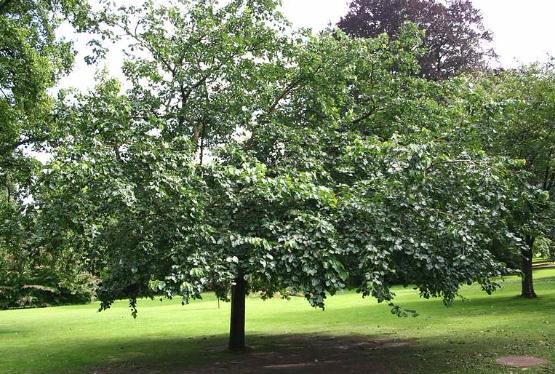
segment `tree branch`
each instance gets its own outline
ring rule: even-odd
[[[16,142],[10,145],[8,145],[3,148],[3,152],[12,151],[16,149],[21,146],[28,145],[34,143],[43,142],[49,139],[48,138],[47,136],[38,136],[36,137],[30,137],[26,139],[19,141]]]
[[[552,150],[550,150],[546,160],[547,164],[545,168],[545,171],[543,185],[543,189],[547,191],[550,190],[550,180],[552,177],[551,175],[550,160],[552,156]]]
[[[281,100],[285,99],[291,92],[295,89],[304,81],[304,77],[299,77],[299,78],[290,83],[273,102],[271,106],[267,109],[267,114],[270,114],[274,112],[279,104]]]
[[[288,85],[285,88],[281,93],[274,101],[267,111],[266,114],[270,114],[274,112],[281,101],[282,100],[286,98],[289,94],[297,88],[303,83],[306,78],[307,77],[301,76],[300,76]],[[320,65],[315,69],[314,74],[318,72],[322,67],[322,65]]]
[[[140,45],[146,49],[166,67],[171,74],[175,77],[176,73],[176,67],[171,65],[169,61],[162,57],[162,55],[156,51],[155,47],[150,43],[144,39],[139,37],[137,32],[140,22],[137,22],[136,26],[134,31],[132,31],[127,27],[118,25],[126,34],[134,39]]]
[[[351,122],[351,125],[355,125],[367,119],[373,115],[376,111],[375,109],[371,109],[373,110],[369,111],[360,117],[356,119]]]

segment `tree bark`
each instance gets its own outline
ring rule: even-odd
[[[246,288],[246,282],[243,275],[239,274],[235,280],[235,284],[232,288],[231,295],[231,312],[230,325],[229,350],[237,352],[246,350],[245,339],[245,310]]]
[[[521,256],[522,254],[521,272],[522,270],[522,291],[521,296],[528,299],[536,298],[537,296],[534,290],[533,279],[533,269],[532,265],[533,255],[533,248],[535,237],[527,236],[526,239],[527,249],[522,251]]]

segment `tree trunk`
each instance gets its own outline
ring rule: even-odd
[[[230,325],[229,348],[232,351],[243,351],[246,349],[245,340],[245,310],[246,288],[246,282],[243,275],[239,274],[235,280],[235,284],[232,288],[231,295],[231,312]]]
[[[537,296],[534,290],[533,279],[533,269],[532,265],[533,255],[533,247],[535,238],[527,235],[526,239],[527,249],[522,251],[522,263],[521,267],[522,275],[522,291],[521,296],[525,298],[536,298]]]

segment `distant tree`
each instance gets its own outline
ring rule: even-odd
[[[446,2],[435,0],[352,0],[348,13],[339,21],[338,26],[349,35],[357,37],[374,37],[382,33],[386,33],[393,38],[398,38],[401,27],[405,21],[411,21],[426,32],[422,44],[428,50],[420,59],[422,73],[425,77],[436,80],[444,79],[465,72],[485,67],[486,58],[495,56],[493,50],[488,47],[488,43],[492,41],[492,34],[484,28],[482,15],[472,4],[471,0],[450,0]]]
[[[521,243],[516,249],[520,258],[522,277],[522,296],[528,298],[536,298],[536,293],[533,285],[532,258],[542,251],[547,255],[555,238],[553,228],[555,224],[555,69],[552,63],[531,65],[487,75],[479,76],[470,87],[470,91],[464,94],[470,104],[467,109],[475,119],[485,150],[489,153],[520,160],[525,165],[521,172],[511,176],[513,187],[518,193],[518,199],[511,205],[512,215],[511,230],[519,236]]]
[[[0,307],[23,306],[42,304],[55,300],[65,299],[64,292],[70,293],[74,291],[68,283],[74,270],[66,268],[71,262],[61,252],[54,256],[51,248],[46,248],[37,238],[36,218],[29,203],[34,182],[41,165],[32,154],[33,151],[41,151],[54,132],[56,123],[52,115],[54,100],[48,93],[60,77],[70,70],[75,56],[71,43],[56,36],[56,31],[63,21],[69,21],[77,30],[83,30],[91,25],[88,16],[89,7],[86,0],[0,0]]]

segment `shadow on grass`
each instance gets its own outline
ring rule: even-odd
[[[24,332],[23,330],[18,330],[8,329],[0,328],[0,335],[17,334]]]
[[[84,372],[88,374],[139,374],[232,373],[432,373],[502,373],[509,372],[495,362],[496,358],[506,354],[523,353],[545,355],[545,352],[531,351],[515,346],[514,340],[498,338],[495,345],[490,340],[477,338],[466,341],[431,341],[405,340],[380,336],[302,334],[293,335],[253,335],[248,337],[252,350],[242,354],[231,354],[224,349],[226,336],[217,336],[203,339],[185,340],[141,340],[134,343],[134,349],[151,353],[140,357],[130,358],[123,354],[120,362],[107,362],[92,370]],[[527,372],[553,372],[554,367],[549,363],[547,366],[530,370]],[[167,355],[152,355],[165,346]],[[109,342],[103,347],[103,351],[110,346]],[[110,348],[117,351],[117,345]]]
[[[397,357],[397,351],[411,349],[413,342],[381,338],[370,338],[362,336],[339,336],[307,334],[296,335],[252,335],[247,338],[251,349],[246,353],[230,353],[225,348],[226,336],[217,336],[203,339],[164,341],[140,341],[134,343],[134,348],[140,351],[151,351],[154,345],[158,351],[161,345],[167,345],[167,356],[154,358],[146,356],[131,359],[124,359],[118,363],[112,363],[88,372],[97,374],[160,373],[176,374],[187,373],[255,373],[260,372],[299,373],[346,372],[365,368],[367,372],[381,373],[402,372],[389,370],[396,365],[391,365],[386,356]]]

